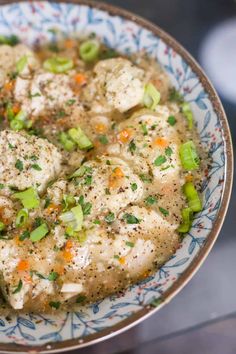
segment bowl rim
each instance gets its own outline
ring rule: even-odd
[[[208,94],[214,110],[217,114],[220,120],[223,129],[223,138],[225,145],[225,176],[223,188],[221,205],[211,231],[207,238],[205,243],[186,270],[180,276],[175,282],[162,296],[160,305],[155,308],[147,305],[128,318],[108,328],[97,333],[91,334],[83,338],[76,338],[58,342],[51,342],[41,345],[27,346],[14,343],[0,343],[0,353],[24,353],[28,352],[35,353],[58,353],[90,346],[111,338],[131,328],[155,313],[172,299],[183,288],[199,269],[211,250],[218,236],[224,221],[229,204],[232,189],[234,165],[232,140],[229,126],[225,112],[221,102],[212,84],[200,66],[187,50],[186,51],[180,43],[158,26],[136,14],[122,8],[102,2],[94,0],[53,0],[52,2],[86,6],[107,12],[110,16],[120,16],[150,31],[155,35],[159,37],[179,54],[186,62],[196,74],[205,90]],[[0,6],[9,5],[14,3],[27,2],[26,0],[2,0]],[[43,2],[51,2],[47,0],[35,0]]]

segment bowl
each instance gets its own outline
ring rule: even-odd
[[[192,228],[183,240],[181,246],[170,260],[159,269],[155,275],[131,287],[122,294],[113,295],[90,306],[83,307],[77,312],[54,315],[40,314],[20,314],[5,318],[0,316],[0,351],[4,353],[29,352],[41,352],[46,353],[63,351],[82,347],[99,342],[123,331],[138,323],[155,312],[174,297],[192,277],[207,256],[215,241],[221,228],[228,206],[232,186],[233,156],[230,133],[226,117],[220,101],[213,87],[199,66],[183,47],[161,29],[136,15],[103,3],[83,0],[76,1],[62,2],[34,2],[8,1],[0,7],[0,34],[17,34],[23,42],[30,44],[38,44],[48,40],[53,40],[57,29],[67,35],[77,33],[81,36],[95,32],[106,45],[126,54],[144,50],[158,60],[169,75],[172,83],[183,95],[185,99],[191,106],[203,146],[208,150],[212,161],[209,171],[206,175],[202,187],[203,210],[195,216]]]

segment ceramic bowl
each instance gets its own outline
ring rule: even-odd
[[[77,312],[56,315],[34,314],[17,315],[10,318],[0,317],[0,351],[4,353],[13,352],[56,352],[84,346],[98,342],[131,327],[155,312],[181,290],[194,274],[208,254],[216,239],[224,219],[230,196],[232,181],[232,146],[227,120],[218,96],[207,78],[193,58],[171,37],[159,28],[144,20],[124,10],[100,3],[89,1],[74,1],[69,2],[10,2],[0,6],[0,34],[17,34],[23,42],[30,44],[41,43],[48,40],[54,40],[57,30],[67,35],[76,33],[82,36],[95,32],[106,45],[127,54],[144,50],[159,61],[169,76],[173,85],[182,93],[186,101],[190,103],[201,139],[203,145],[209,152],[212,162],[202,186],[203,210],[195,216],[192,229],[184,239],[180,248],[172,258],[157,271],[155,275],[138,284],[131,287],[122,294],[111,296],[88,307],[83,307]],[[156,298],[156,308],[150,305]]]

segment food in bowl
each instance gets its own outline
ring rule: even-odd
[[[202,210],[201,200],[198,193],[203,177],[203,151],[195,126],[190,106],[170,84],[168,77],[156,62],[144,54],[127,57],[107,48],[95,38],[80,40],[71,38],[38,48],[30,48],[17,42],[16,37],[9,37],[0,47],[1,121],[0,144],[0,208],[1,224],[0,255],[1,289],[4,299],[1,311],[16,310],[46,312],[70,309],[75,305],[95,301],[115,292],[120,291],[154,273],[156,269],[169,259],[180,245],[182,236],[190,230],[193,214]]]

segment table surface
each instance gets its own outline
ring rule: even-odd
[[[84,353],[108,354],[117,353],[127,350],[134,350],[139,347],[137,352],[141,354],[152,352],[147,350],[147,343],[158,343],[165,338],[174,338],[176,333],[186,334],[192,328],[198,328],[217,320],[223,320],[226,316],[236,313],[236,303],[235,299],[236,281],[235,273],[236,265],[235,251],[236,247],[236,238],[234,232],[236,225],[234,214],[236,207],[236,190],[234,189],[228,214],[218,240],[212,251],[202,267],[187,286],[167,305],[150,318],[132,329],[112,339],[82,351]],[[175,37],[180,42],[198,59],[199,49],[206,34],[218,23],[236,14],[236,3],[232,0],[147,0],[111,0],[107,2],[133,11],[157,24]],[[233,140],[236,136],[236,125],[235,121],[236,105],[231,105],[227,102],[223,102],[227,113],[233,134]],[[73,351],[74,354],[81,351]]]

